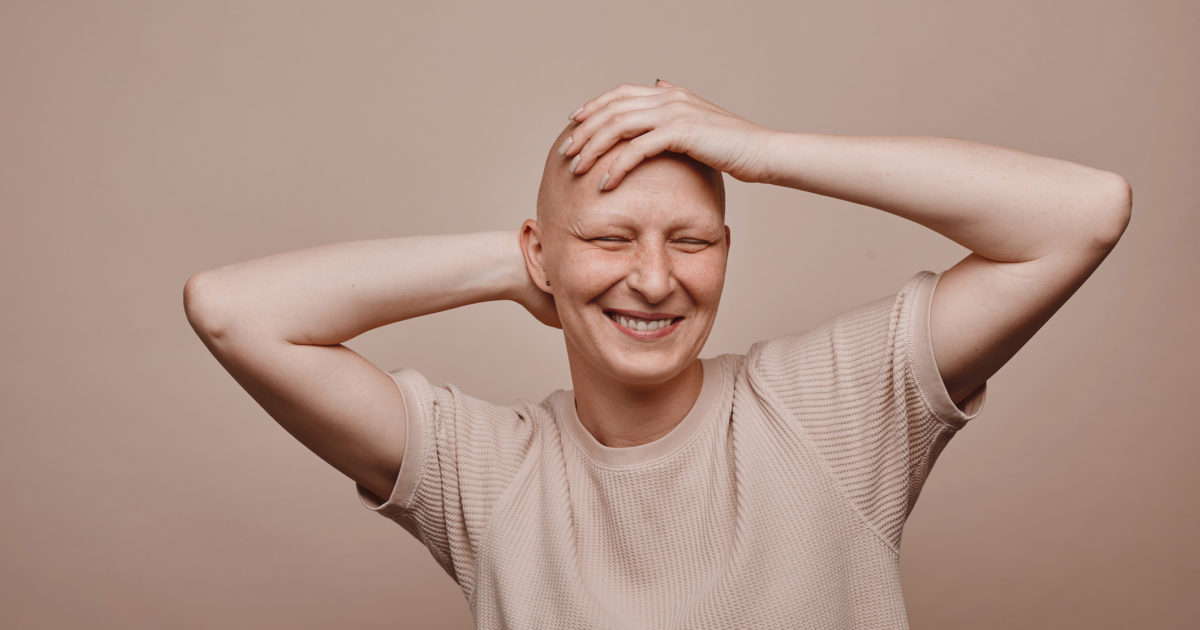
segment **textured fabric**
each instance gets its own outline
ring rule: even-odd
[[[541,402],[499,406],[466,395],[453,385],[433,386],[412,368],[390,372],[404,397],[408,421],[406,452],[393,494],[384,502],[356,484],[363,505],[395,521],[419,539],[462,588],[479,628],[908,628],[899,573],[900,533],[929,472],[946,443],[985,403],[986,383],[956,407],[939,376],[929,335],[929,307],[939,274],[921,270],[895,294],[849,309],[806,333],[756,343],[749,352],[702,359],[704,387],[690,412],[674,430],[652,443],[615,449],[597,442],[576,416],[572,391],[558,390]]]

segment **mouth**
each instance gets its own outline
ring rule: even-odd
[[[655,339],[667,336],[677,328],[679,323],[684,317],[666,313],[660,314],[624,311],[605,309],[604,313],[621,332],[636,339]]]

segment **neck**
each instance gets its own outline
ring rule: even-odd
[[[635,446],[651,442],[667,434],[683,420],[695,404],[703,386],[703,366],[698,358],[691,365],[669,381],[649,386],[631,385],[592,375],[593,370],[587,370],[586,376],[576,368],[575,361],[571,361],[576,411],[580,421],[598,442],[606,446],[617,448]]]

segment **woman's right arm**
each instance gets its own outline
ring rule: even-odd
[[[283,428],[323,459],[380,498],[389,497],[404,452],[406,424],[402,396],[389,375],[341,343],[369,330],[391,323],[474,303],[495,300],[517,300],[546,325],[557,325],[552,299],[531,284],[514,230],[465,234],[405,237],[339,243],[276,254],[195,274],[184,286],[184,303],[188,321],[220,364]]]

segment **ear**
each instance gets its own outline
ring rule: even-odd
[[[727,254],[729,250],[731,245],[731,231],[729,225],[724,225],[725,233],[725,237]]]
[[[547,277],[544,260],[544,249],[539,225],[535,219],[528,219],[523,222],[520,234],[520,243],[529,276],[536,286],[545,293],[553,294],[553,286],[546,283],[551,280]]]

